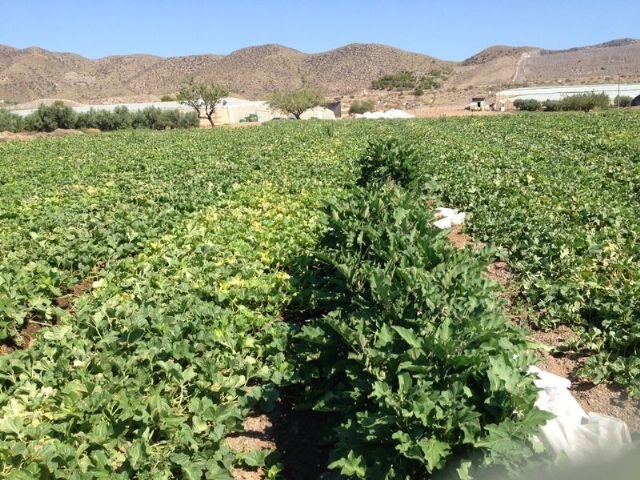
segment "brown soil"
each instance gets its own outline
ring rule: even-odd
[[[82,131],[73,129],[57,129],[51,132],[26,132],[14,133],[6,131],[0,132],[0,142],[18,141],[31,140],[39,138],[70,136],[84,135]]]
[[[508,269],[508,266],[505,262],[499,261],[488,265],[486,273],[487,277],[503,286],[508,286],[512,279],[512,276]]]
[[[317,480],[326,472],[328,464],[328,451],[321,443],[321,432],[327,421],[327,415],[315,412],[296,412],[287,402],[283,402],[277,409],[270,413],[247,418],[244,423],[244,432],[230,437],[226,439],[227,444],[234,450],[238,452],[245,452],[253,450],[269,450],[276,449],[279,455],[279,460],[284,467],[283,478],[299,480]],[[247,470],[238,468],[233,470],[233,479],[238,480],[262,480],[265,473],[261,470]]]
[[[30,348],[35,342],[35,334],[43,328],[55,325],[55,323],[51,324],[38,322],[34,319],[28,319],[25,325],[19,332],[22,340],[18,346],[15,341],[9,340],[0,341],[0,355],[8,354],[17,350]],[[72,313],[74,312],[74,305],[78,298],[91,288],[96,274],[105,267],[106,263],[101,261],[92,269],[92,276],[85,279],[68,289],[68,293],[54,299],[52,303],[56,306]]]
[[[462,249],[469,245],[474,249],[480,249],[486,247],[485,243],[474,241],[472,237],[462,232],[461,227],[455,226],[448,235],[448,238],[455,247],[459,249]]]
[[[35,334],[45,326],[45,325],[36,322],[30,321],[20,330],[19,333],[22,339],[21,345],[17,346],[13,341],[4,341],[0,342],[0,355],[3,355],[11,353],[19,349],[27,349],[35,343]]]
[[[540,358],[539,367],[551,373],[567,378],[571,381],[571,387],[572,393],[585,411],[603,414],[618,418],[626,422],[633,434],[640,434],[640,402],[632,400],[620,389],[604,384],[596,385],[577,376],[575,371],[582,366],[584,358],[574,352],[569,351],[568,344],[578,340],[578,335],[567,326],[560,326],[552,330],[544,331],[531,328],[531,339],[552,349],[540,349],[536,351]],[[506,263],[501,261],[490,264],[487,268],[486,276],[504,287],[501,296],[508,301],[507,307],[514,322],[520,324],[519,318],[511,312],[509,306],[517,293],[513,289],[512,276]],[[468,235],[461,233],[460,228],[454,228],[448,236],[456,248],[462,249],[468,244],[475,248],[483,248],[484,244],[475,241]]]
[[[244,432],[228,437],[226,441],[230,448],[238,452],[246,452],[254,450],[271,450],[276,448],[274,437],[272,419],[268,416],[263,414],[258,416],[248,417],[243,424]],[[232,475],[235,480],[262,480],[265,473],[261,470],[254,471],[237,468],[233,470]]]
[[[59,307],[68,311],[73,312],[74,302],[88,290],[90,289],[94,281],[94,277],[90,277],[85,279],[79,283],[71,287],[66,295],[61,296],[54,299],[54,304]]]
[[[602,384],[597,385],[576,375],[576,370],[581,367],[585,358],[577,353],[565,351],[567,344],[577,340],[578,336],[568,327],[563,325],[549,331],[533,330],[531,337],[539,343],[553,347],[552,351],[539,350],[540,360],[539,367],[554,374],[571,379],[571,392],[586,412],[594,412],[607,415],[621,419],[627,423],[632,433],[636,434],[640,433],[640,402],[629,399],[625,392],[620,389],[610,385]]]

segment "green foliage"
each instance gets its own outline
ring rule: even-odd
[[[133,128],[145,128],[159,130],[179,128],[191,128],[199,126],[199,119],[195,113],[183,113],[178,110],[162,110],[153,106],[137,112],[130,112],[126,106],[116,106],[113,111],[91,109],[87,112],[74,113],[72,109],[65,106],[60,102],[56,102],[51,106],[41,105],[37,110],[23,119],[17,115],[0,110],[0,131],[7,130],[14,132],[25,131],[52,131],[58,128],[68,129],[73,128],[81,129],[88,128],[95,128],[105,131],[119,130]]]
[[[58,129],[71,129],[75,127],[76,121],[76,116],[72,108],[64,105],[63,101],[55,101],[52,105],[48,106],[42,103],[36,111],[25,117],[23,124],[24,129],[28,131],[34,131],[49,132]]]
[[[331,468],[352,479],[429,478],[434,472],[463,464],[477,468],[498,464],[511,470],[526,465],[534,453],[533,436],[547,417],[533,407],[537,390],[525,373],[530,362],[524,333],[511,326],[503,315],[492,284],[482,276],[489,257],[456,250],[442,233],[431,226],[432,214],[425,207],[425,199],[393,182],[381,186],[375,183],[328,207],[329,227],[319,250],[307,268],[307,294],[300,299],[300,307],[324,313],[320,317],[306,322],[296,340],[296,355],[301,356],[299,376],[305,403],[317,410],[333,412],[340,419],[335,429]]]
[[[516,109],[522,111],[538,111],[542,109],[542,103],[537,100],[533,99],[516,99],[513,104]]]
[[[406,71],[402,71],[395,74],[388,74],[381,77],[372,83],[372,88],[379,90],[391,90],[395,89],[406,90],[415,88],[417,81],[417,76],[414,72]]]
[[[23,121],[22,117],[9,111],[5,109],[0,108],[0,131],[7,131],[15,133],[23,130]]]
[[[307,400],[296,405],[333,411],[333,468],[348,477],[428,478],[442,467],[464,479],[487,463],[517,468],[531,452],[530,434],[542,419],[530,407],[534,392],[523,370],[528,362],[522,333],[505,321],[495,288],[481,273],[495,254],[509,263],[525,316],[544,326],[566,323],[579,335],[580,353],[586,357],[582,373],[597,381],[615,381],[640,396],[640,294],[637,137],[640,115],[611,111],[596,115],[568,114],[377,122],[273,122],[258,128],[158,132],[126,130],[105,135],[39,139],[0,145],[0,338],[15,346],[21,342],[20,330],[31,321],[57,326],[40,330],[30,348],[0,356],[0,477],[21,478],[229,478],[234,467],[273,463],[269,452],[241,453],[231,451],[225,439],[241,431],[243,419],[274,407],[283,387]],[[469,212],[468,233],[497,249],[456,251],[430,225],[432,200]],[[85,279],[90,288],[69,311],[61,309],[56,300]],[[297,323],[282,322],[286,310],[296,314]]]
[[[618,107],[630,107],[633,101],[633,98],[629,96],[616,96],[614,100],[614,105]]]
[[[637,133],[640,117],[632,113],[607,113],[599,115],[548,115],[492,121],[479,119],[472,122],[448,121],[443,124],[415,129],[415,134],[426,137],[419,146],[422,158],[434,160],[422,162],[419,169],[422,183],[446,204],[472,213],[471,234],[479,240],[495,242],[515,275],[521,292],[520,299],[533,321],[545,326],[567,324],[580,336],[581,353],[590,356],[581,374],[599,382],[613,380],[635,396],[640,395],[640,331],[635,320],[640,317],[640,305],[637,301],[640,282],[636,236],[640,231],[637,215],[640,175],[636,159]]]
[[[547,112],[557,112],[562,110],[562,104],[560,100],[550,100],[548,99],[542,103],[543,110]]]
[[[199,83],[192,80],[182,87],[176,96],[176,100],[181,103],[193,107],[199,119],[203,117],[208,119],[212,127],[215,125],[213,119],[217,106],[224,103],[224,97],[228,96],[228,91],[223,85]]]
[[[362,114],[367,112],[371,112],[375,111],[375,103],[371,100],[364,100],[360,101],[356,100],[351,103],[349,110],[349,114]]]
[[[169,95],[162,95],[160,99],[161,102],[169,102],[176,101],[176,100],[173,96]]]
[[[292,115],[298,120],[304,112],[310,109],[325,103],[324,96],[318,90],[310,88],[302,88],[297,90],[289,92],[277,92],[272,95],[269,101],[270,108]]]
[[[419,158],[415,147],[410,144],[400,142],[396,139],[390,139],[385,141],[377,141],[370,144],[368,148],[358,160],[358,164],[360,168],[360,176],[356,184],[360,186],[379,186],[388,182],[392,182],[404,187],[409,186],[414,176]]]
[[[442,81],[447,79],[451,72],[447,70],[434,69],[425,74],[420,75],[410,71],[403,71],[393,74],[387,74],[372,82],[372,88],[379,90],[409,90],[420,91],[437,89],[442,86]]]
[[[542,105],[544,110],[549,112],[566,111],[579,111],[588,112],[595,109],[607,109],[611,103],[608,95],[604,93],[597,94],[593,91],[592,93],[578,94],[565,97],[561,100],[546,100]]]
[[[250,114],[246,117],[242,119],[240,119],[240,123],[249,123],[258,122],[258,115],[254,113]]]
[[[59,323],[55,328],[43,330],[32,348],[0,357],[0,471],[2,477],[47,478],[230,478],[233,467],[257,469],[272,462],[267,452],[233,452],[225,440],[242,430],[242,420],[257,408],[271,409],[289,367],[284,354],[288,327],[277,318],[292,294],[283,266],[309,248],[320,225],[317,206],[323,195],[332,195],[349,171],[325,151],[326,140],[321,127],[283,132],[272,128],[250,129],[240,135],[222,130],[213,137],[201,131],[161,133],[129,131],[100,136],[40,140],[0,146],[0,186],[2,190],[0,242],[0,325],[14,329],[27,320]],[[89,279],[90,290],[76,302],[73,314],[58,309],[54,300],[83,279]],[[224,151],[233,155],[202,156],[202,151]],[[333,142],[347,156],[353,147]]]

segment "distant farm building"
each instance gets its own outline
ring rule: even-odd
[[[565,97],[574,95],[592,93],[604,93],[609,96],[612,102],[618,96],[627,96],[633,98],[633,105],[640,105],[640,84],[595,84],[593,85],[571,85],[555,86],[533,87],[510,89],[497,92],[496,97],[496,103],[498,107],[503,107],[508,109],[513,107],[513,102],[519,99],[526,100],[531,99],[543,102],[547,100],[560,100]]]
[[[466,108],[467,110],[476,111],[488,110],[489,108],[486,102],[486,98],[484,97],[473,97],[471,101]]]
[[[341,101],[338,97],[335,100],[326,104],[326,108],[330,110],[334,113],[335,118],[341,118],[342,114]]]

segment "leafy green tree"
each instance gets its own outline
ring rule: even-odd
[[[289,92],[277,92],[272,95],[269,104],[272,109],[281,111],[292,115],[299,120],[302,114],[307,110],[325,103],[323,95],[317,90],[309,88],[302,88],[297,90]]]
[[[176,100],[182,104],[190,106],[197,112],[199,118],[207,118],[213,128],[214,124],[213,117],[214,116],[216,107],[220,104],[224,104],[223,98],[228,96],[228,91],[222,86],[214,83],[210,84],[199,83],[192,80],[187,84],[182,87],[176,97]]]

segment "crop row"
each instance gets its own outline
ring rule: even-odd
[[[583,352],[591,355],[584,373],[598,379],[612,379],[638,393],[638,234],[638,115],[550,115],[439,121],[281,124],[249,129],[159,133],[126,132],[93,137],[50,139],[0,146],[0,329],[6,341],[19,342],[20,329],[30,321],[59,324],[42,332],[33,347],[0,357],[0,475],[16,478],[228,478],[234,468],[263,468],[271,477],[279,474],[275,458],[263,452],[232,452],[224,439],[240,430],[248,414],[273,408],[281,390],[302,387],[317,408],[342,411],[334,430],[334,467],[355,478],[373,472],[396,475],[385,452],[403,455],[402,472],[414,473],[426,464],[428,472],[451,466],[450,456],[478,447],[490,462],[508,462],[531,453],[509,441],[509,428],[524,440],[542,418],[526,416],[533,397],[524,370],[522,334],[507,326],[490,285],[480,277],[488,256],[454,251],[429,225],[430,212],[420,208],[428,198],[471,212],[470,231],[479,240],[492,242],[514,271],[524,305],[541,324],[567,323],[581,334]],[[402,173],[404,156],[416,157],[398,183],[411,182],[410,189],[378,192],[364,183],[355,192],[360,158],[368,141],[391,135],[416,146],[409,154],[398,146],[390,161],[368,165],[386,177]],[[77,301],[72,315],[55,308],[54,299],[88,276],[93,288]],[[301,303],[318,307],[303,330],[281,321],[284,312]],[[310,271],[324,288],[302,290],[296,260],[311,255],[317,265]],[[465,476],[469,464],[461,463],[458,474]],[[505,359],[499,350],[519,353]],[[322,303],[333,295],[340,302]]]

